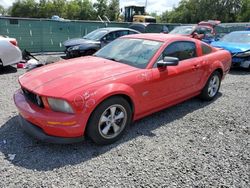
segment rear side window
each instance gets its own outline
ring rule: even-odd
[[[174,57],[178,58],[180,61],[183,60],[192,58],[197,57],[196,48],[196,46],[194,42],[182,41],[178,42],[175,42],[171,44],[165,49],[163,53],[163,57],[167,56]]]
[[[122,30],[124,31],[119,31],[115,32],[116,36],[116,38],[118,38],[125,35],[128,35],[128,30]]]
[[[212,52],[212,48],[207,45],[203,44],[201,45],[202,51],[203,56],[204,55],[208,54]]]

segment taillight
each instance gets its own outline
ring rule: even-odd
[[[10,40],[9,42],[15,46],[19,45],[18,44],[16,40]]]

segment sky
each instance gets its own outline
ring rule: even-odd
[[[124,0],[120,0],[120,7],[123,8],[128,5],[145,5],[147,1],[147,7],[146,11],[150,13],[152,13],[154,12],[159,14],[167,10],[171,10],[173,6],[177,6],[180,0]],[[4,6],[6,8],[12,5],[12,3],[16,0],[0,0],[0,5]],[[90,1],[95,2],[95,0],[92,0]]]

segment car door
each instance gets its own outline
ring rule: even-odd
[[[165,56],[176,57],[180,60],[178,66],[167,66],[164,70],[157,68],[157,61],[152,70],[151,90],[150,101],[152,102],[151,106],[157,107],[162,105],[166,105],[168,103],[175,103],[175,101],[180,100],[187,97],[192,95],[197,92],[198,92],[197,88],[198,83],[200,82],[202,71],[199,70],[204,60],[200,57],[197,57],[197,51],[195,42],[183,41],[177,41],[179,42],[174,42],[168,45],[158,59],[158,61],[163,59]]]

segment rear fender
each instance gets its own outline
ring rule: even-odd
[[[209,71],[208,69],[207,73],[204,78],[201,90],[203,88],[204,88],[209,78],[214,71],[219,70],[221,71],[222,75],[221,75],[223,79],[225,75],[224,69],[225,70],[223,63],[220,61],[218,60],[216,61],[209,66]]]

